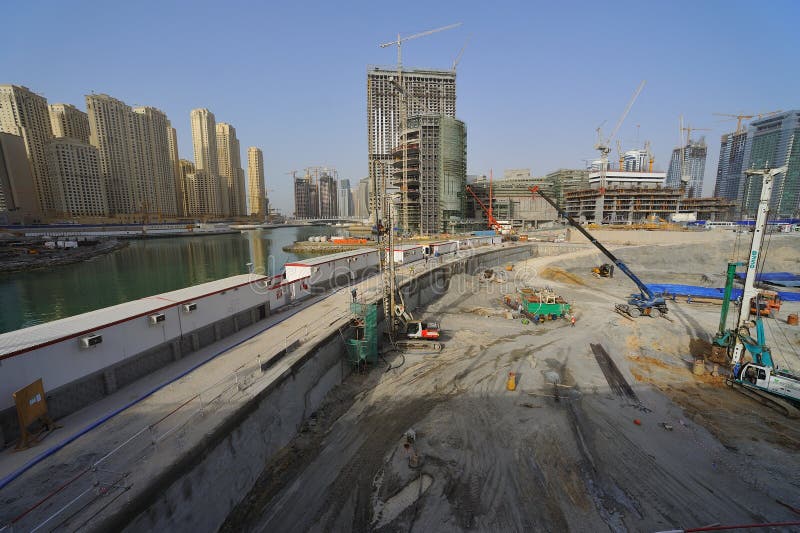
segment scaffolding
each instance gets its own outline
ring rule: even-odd
[[[392,184],[400,193],[397,225],[404,234],[432,235],[447,231],[451,220],[463,218],[466,204],[464,189],[466,182],[466,131],[462,122],[454,118],[440,115],[423,115],[408,119],[408,129],[400,133],[400,145],[392,149]]]
[[[376,363],[378,356],[377,303],[369,304],[355,301],[351,303],[350,307],[353,318],[351,323],[355,331],[353,337],[346,341],[348,361],[354,367],[362,368],[368,363]]]

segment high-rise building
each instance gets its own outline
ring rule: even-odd
[[[319,210],[317,184],[312,181],[311,175],[307,173],[304,177],[294,177],[294,194],[295,206],[294,217],[298,219],[319,218]]]
[[[722,135],[720,148],[719,159],[714,191],[714,196],[733,200],[739,199],[741,192],[745,149],[748,137],[746,129],[740,131]]]
[[[227,214],[222,195],[222,187],[220,186],[215,116],[208,109],[200,108],[191,111],[191,127],[196,170],[195,179],[195,186],[200,197],[197,204],[199,208],[212,210],[202,214],[212,216],[223,216]]]
[[[707,153],[707,147],[703,137],[698,141],[689,140],[685,146],[676,148],[673,151],[667,175],[666,186],[673,188],[684,188],[686,198],[701,198]],[[683,162],[681,165],[681,155],[683,155]]]
[[[218,154],[217,158],[221,183],[221,199],[226,213],[232,216],[246,216],[245,188],[243,174],[241,166],[240,143],[236,135],[236,130],[232,125],[225,123],[216,123],[216,139]]]
[[[339,218],[347,218],[351,216],[351,192],[349,179],[341,179],[339,183],[337,194],[338,194],[337,202],[338,206],[338,214]]]
[[[0,85],[0,132],[8,133],[22,137],[31,165],[34,186],[39,208],[46,216],[48,211],[54,209],[55,203],[49,186],[47,182],[47,174],[45,146],[53,137],[48,106],[45,98],[30,91],[27,87],[12,85]]]
[[[164,113],[156,108],[144,106],[133,108],[133,113],[139,116],[136,125],[140,131],[137,137],[140,141],[136,151],[140,156],[139,170],[144,192],[143,211],[157,214],[161,217],[174,217],[178,216],[175,170],[170,149],[170,134],[172,129],[169,121]]]
[[[101,179],[99,161],[99,152],[95,147],[70,137],[56,138],[47,145],[46,150],[50,183],[57,201],[56,216],[69,217],[102,217],[108,215],[108,207],[106,189]]]
[[[397,74],[396,69],[370,66],[367,73],[367,110],[368,156],[370,187],[370,211],[374,206],[374,192],[382,187],[384,176],[393,158],[392,151],[399,143],[401,115],[399,93],[392,82],[396,82]],[[406,100],[406,118],[428,113],[456,117],[456,71],[415,69],[403,69],[403,85],[408,96]]]
[[[771,115],[751,122],[748,131],[748,137],[743,155],[744,169],[775,168],[788,165],[788,171],[775,177],[770,205],[770,215],[777,217],[795,217],[800,215],[800,110],[792,110]],[[755,216],[761,192],[761,178],[757,176],[750,177],[743,175],[739,200],[746,215]]]
[[[354,216],[358,218],[364,219],[369,217],[369,177],[360,179],[354,194],[353,209],[354,207]]]
[[[30,164],[22,137],[8,133],[0,133],[0,220],[2,224],[40,222],[42,217],[37,196]]]
[[[168,120],[168,129],[167,134],[169,153],[175,185],[176,207],[178,217],[185,216],[186,211],[185,202],[184,182],[182,178],[176,130]]]
[[[425,115],[409,118],[407,128],[401,137],[401,143],[392,151],[394,155],[392,185],[399,188],[400,194],[397,226],[405,232],[428,235],[449,231],[452,223],[463,218],[465,211],[466,163],[466,128],[462,121],[443,115]]]
[[[91,94],[86,96],[86,104],[90,127],[90,143],[98,149],[100,174],[106,188],[108,205],[110,215],[141,213],[145,200],[142,194],[144,187],[138,173],[137,155],[134,151],[136,132],[135,122],[136,118],[130,107],[123,102],[105,94]]]
[[[49,112],[53,136],[57,138],[67,137],[75,139],[87,144],[89,144],[90,131],[88,115],[70,104],[57,103],[49,105]]]
[[[183,215],[187,217],[193,217],[198,216],[197,209],[198,204],[196,183],[189,184],[189,178],[191,175],[194,180],[195,168],[193,162],[184,159],[180,159],[178,164],[179,168],[179,178],[182,188],[182,196],[181,200],[183,207]]]
[[[318,179],[319,209],[319,214],[320,218],[328,219],[337,218],[339,212],[338,207],[337,184],[335,177],[329,173],[323,172]]]
[[[247,152],[248,158],[248,183],[249,187],[248,192],[249,202],[248,214],[257,218],[262,221],[267,214],[267,200],[265,190],[265,181],[263,156],[263,152],[257,147],[249,147]]]
[[[648,149],[636,149],[627,151],[623,154],[623,166],[622,170],[629,172],[653,172],[649,167],[651,158]]]

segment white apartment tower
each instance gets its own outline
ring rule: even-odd
[[[139,131],[137,137],[140,141],[138,152],[140,156],[141,164],[140,174],[143,178],[145,195],[143,211],[157,214],[161,217],[174,217],[178,215],[175,186],[174,166],[170,151],[170,142],[169,138],[171,126],[165,114],[156,108],[144,106],[134,108],[132,112],[138,116],[137,127]]]
[[[249,147],[247,152],[248,158],[248,184],[249,188],[248,192],[249,202],[248,214],[262,220],[266,217],[267,201],[265,192],[263,151],[256,147]]]
[[[101,179],[99,161],[99,152],[95,147],[70,137],[63,137],[51,141],[46,148],[49,179],[57,202],[55,208],[57,216],[68,217],[102,217],[108,215],[108,207],[105,187]]]
[[[399,145],[399,133],[401,117],[399,93],[396,87],[397,73],[396,69],[370,66],[367,73],[367,107],[368,153],[370,193],[370,212],[372,208],[374,188],[381,186],[386,168],[392,161],[391,149]],[[423,114],[436,114],[456,118],[456,71],[407,68],[403,70],[403,86],[410,97],[406,99],[406,118]]]
[[[75,139],[87,144],[89,143],[90,131],[88,115],[70,104],[57,103],[49,105],[49,112],[51,123],[53,136],[57,138],[67,137]]]
[[[219,216],[226,214],[221,199],[221,190],[219,182],[218,152],[216,138],[216,124],[214,115],[207,109],[201,108],[190,111],[193,147],[195,159],[194,163],[196,171],[194,177],[195,182],[193,186],[197,191],[199,198],[197,204],[203,212],[194,215]]]
[[[244,176],[241,161],[240,143],[236,135],[236,130],[232,125],[225,123],[217,123],[216,128],[216,138],[218,154],[218,162],[221,185],[221,197],[226,214],[233,216],[246,216],[246,206]]]
[[[53,138],[49,112],[46,99],[23,86],[9,85],[0,85],[0,132],[10,133],[22,137],[28,157],[31,163],[34,186],[38,203],[41,211],[47,213],[55,208],[55,201],[47,180],[47,172],[45,146]]]

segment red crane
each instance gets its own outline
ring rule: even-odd
[[[502,227],[492,215],[491,208],[487,208],[486,206],[479,198],[469,185],[465,188],[474,198],[481,208],[486,215],[488,224],[489,227],[498,231],[502,231]],[[491,183],[490,185],[490,199],[491,197]]]

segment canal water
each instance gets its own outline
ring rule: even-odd
[[[298,259],[298,255],[282,251],[282,247],[311,236],[336,234],[337,228],[322,226],[306,226],[247,231],[240,234],[171,238],[130,241],[129,247],[83,262],[32,271],[0,274],[0,334],[9,331],[193,285],[247,272],[247,263],[252,262],[257,273],[279,273],[286,262]]]

